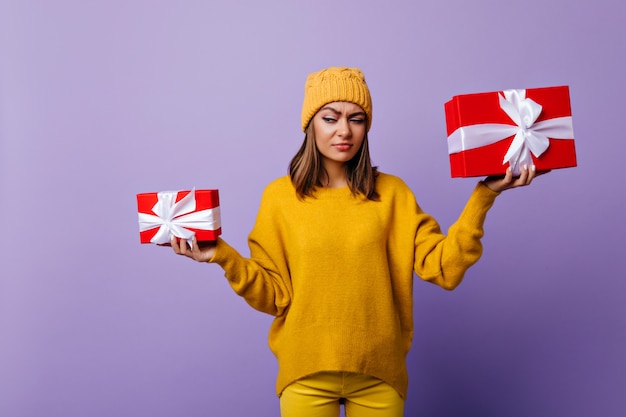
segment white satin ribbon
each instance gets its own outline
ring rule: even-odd
[[[531,154],[538,157],[546,151],[550,144],[548,138],[559,139],[573,139],[573,129],[571,116],[561,117],[536,122],[542,110],[542,106],[531,99],[526,98],[526,90],[505,90],[499,97],[500,106],[515,124],[481,124],[459,127],[448,138],[448,149],[451,154],[492,144],[511,136],[515,136],[504,157],[502,164],[509,163],[514,175],[519,175],[522,165],[531,166],[533,162]]]
[[[168,244],[173,236],[184,239],[192,246],[192,239],[195,233],[187,228],[203,230],[215,230],[221,227],[220,222],[220,210],[219,206],[211,209],[196,211],[195,188],[179,201],[175,202],[178,192],[158,192],[158,202],[153,206],[152,210],[156,215],[142,213],[138,213],[140,231],[150,230],[159,227],[159,229],[150,242],[157,244]]]

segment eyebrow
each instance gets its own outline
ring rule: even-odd
[[[341,114],[341,112],[329,105],[327,105],[323,107],[319,110],[329,110],[336,114]],[[360,111],[348,115],[349,118],[357,116],[366,116],[366,114],[364,111]]]

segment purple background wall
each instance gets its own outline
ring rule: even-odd
[[[563,0],[414,2],[314,1],[57,1],[3,0],[0,5],[0,218],[4,219],[0,241],[0,415],[10,417],[209,416],[278,415],[278,403],[274,395],[275,361],[265,344],[270,318],[252,310],[230,290],[220,269],[173,256],[168,249],[138,243],[135,193],[186,188],[220,188],[225,239],[245,253],[263,185],[283,173],[302,139],[299,116],[304,80],[309,72],[334,64],[363,68],[375,99],[371,145],[374,162],[384,171],[404,177],[422,204],[446,229],[458,215],[477,179],[449,179],[443,105],[453,94],[566,84],[571,88],[579,167],[543,176],[531,187],[502,194],[487,219],[484,256],[452,294],[418,281],[415,290],[416,339],[409,360],[411,380],[407,416],[622,416],[626,407],[626,287],[624,165],[625,28],[626,5],[610,0],[572,2]]]

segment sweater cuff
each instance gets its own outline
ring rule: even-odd
[[[484,181],[479,181],[477,184],[475,191],[482,193],[488,194],[492,194],[494,197],[494,199],[502,192],[495,191],[490,188],[486,185]]]
[[[208,260],[208,263],[215,263],[219,265],[223,265],[230,258],[230,254],[236,250],[233,248],[221,238],[218,237],[216,244],[215,251],[212,258]]]
[[[463,211],[461,217],[468,219],[472,223],[482,227],[484,221],[487,213],[494,203],[496,198],[500,193],[492,190],[482,182],[479,182],[472,193]]]

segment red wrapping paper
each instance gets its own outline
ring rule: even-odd
[[[212,190],[188,190],[158,193],[156,192],[136,194],[137,204],[140,221],[140,243],[158,243],[151,241],[159,231],[160,227],[157,225],[146,230],[141,230],[149,226],[142,225],[142,214],[149,215],[146,217],[157,216],[159,215],[153,211],[159,200],[159,194],[164,194],[169,195],[173,202],[179,202],[191,192],[194,192],[194,196],[189,196],[195,198],[195,210],[191,211],[182,215],[174,216],[173,220],[183,220],[182,226],[187,233],[190,232],[194,233],[198,241],[215,241],[222,232],[220,221],[219,202],[219,191],[214,189]],[[196,216],[196,221],[192,223],[195,227],[190,226],[184,223],[185,218],[190,218],[190,216]],[[197,221],[197,216],[202,213],[208,213],[211,221],[207,221],[207,216],[200,216],[202,221]],[[186,238],[184,236],[173,234],[180,238]]]
[[[475,94],[457,95],[445,104],[445,112],[449,151],[453,144],[457,149],[449,154],[451,177],[468,177],[498,175],[504,174],[510,164],[502,160],[514,140],[514,135],[509,135],[494,143],[475,148],[458,151],[459,144],[455,141],[460,138],[458,134],[469,126],[495,124],[516,126],[516,124],[501,106],[501,92],[488,92]],[[525,97],[541,105],[541,110],[535,124],[553,119],[572,116],[570,103],[569,88],[565,86],[537,88],[516,91],[525,91]],[[532,155],[532,161],[538,171],[577,166],[573,132],[570,138],[552,138],[548,133],[549,147],[539,156]],[[471,140],[471,134],[466,133],[464,138]]]

